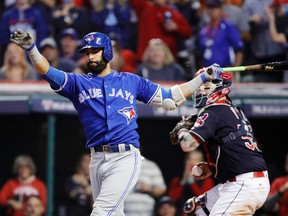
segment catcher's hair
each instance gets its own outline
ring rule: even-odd
[[[25,165],[26,165],[30,168],[31,172],[31,174],[35,174],[36,172],[36,168],[35,164],[30,156],[23,154],[24,155],[20,155],[15,158],[13,166],[13,170],[12,170],[15,175],[19,174],[18,173],[18,169],[20,165],[25,163]]]

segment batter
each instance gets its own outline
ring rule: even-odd
[[[86,147],[91,149],[91,161],[90,165],[91,185],[93,193],[94,203],[91,216],[120,216],[124,215],[123,211],[125,198],[135,185],[138,179],[141,163],[141,156],[139,150],[139,136],[137,132],[137,119],[138,115],[136,103],[137,100],[147,104],[171,110],[183,104],[202,83],[217,78],[222,73],[222,69],[216,65],[211,66],[212,74],[208,73],[208,68],[204,68],[205,72],[200,76],[188,82],[174,86],[167,90],[157,84],[153,83],[148,80],[133,74],[124,72],[118,72],[111,69],[109,62],[113,59],[112,45],[109,37],[104,34],[97,32],[92,32],[83,37],[83,47],[78,51],[84,54],[86,64],[90,71],[86,74],[76,74],[72,72],[64,72],[50,66],[46,58],[41,55],[34,43],[33,39],[29,33],[18,30],[11,35],[11,41],[15,43],[27,51],[32,62],[36,70],[44,79],[48,81],[55,92],[69,99],[73,104],[78,113],[79,119],[83,126],[87,142]]]

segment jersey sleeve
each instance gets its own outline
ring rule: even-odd
[[[201,141],[204,142],[208,139],[215,136],[216,130],[218,127],[219,118],[217,117],[216,113],[209,111],[205,111],[199,115],[195,123],[190,132],[197,138]]]
[[[242,40],[241,39],[239,31],[236,26],[235,26],[231,23],[227,23],[227,32],[230,32],[226,35],[228,35],[228,40],[229,40],[231,44],[234,49],[234,50],[239,51],[243,50],[244,45]]]
[[[48,72],[44,75],[40,76],[44,79],[49,82],[50,85],[53,90],[58,94],[65,97],[70,99],[70,96],[74,94],[75,92],[75,88],[76,78],[77,74],[71,72],[70,74],[68,71],[68,73],[53,67],[50,67]]]
[[[161,89],[160,85],[154,83],[137,75],[134,75],[134,82],[137,87],[137,100],[141,101],[149,105],[154,98],[159,90]]]
[[[59,90],[64,83],[66,79],[65,74],[66,73],[62,71],[50,66],[50,67],[47,73],[43,75],[41,75],[41,78],[47,81],[50,85],[53,90]]]

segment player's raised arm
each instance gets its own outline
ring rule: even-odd
[[[152,102],[153,105],[160,106],[167,110],[172,110],[181,105],[190,97],[192,96],[192,95],[201,84],[207,82],[205,81],[210,81],[217,78],[223,73],[223,69],[217,64],[214,64],[206,68],[203,68],[197,71],[196,74],[195,78],[185,83],[178,85],[172,86],[170,89],[168,94],[164,91],[163,90],[158,92],[156,96]]]
[[[47,73],[50,67],[50,66],[46,58],[42,55],[40,53],[34,42],[34,40],[32,36],[28,33],[25,32],[21,30],[18,30],[11,34],[11,36],[10,40],[22,48],[26,50],[29,55],[31,61],[35,68],[38,73],[42,75]]]
[[[214,79],[219,78],[220,74],[223,73],[223,69],[217,64],[214,64],[206,68],[203,68],[197,71],[194,78],[190,81],[179,85],[180,88],[183,94],[183,95],[186,99],[191,96],[194,92],[201,84],[207,82],[205,81],[210,81]],[[198,75],[199,73],[199,77]]]

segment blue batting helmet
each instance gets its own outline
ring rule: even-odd
[[[98,32],[92,32],[84,36],[82,42],[83,46],[79,51],[79,53],[81,53],[85,52],[86,49],[91,48],[103,48],[103,55],[106,61],[111,61],[113,57],[112,46],[110,38],[106,35],[102,33]]]

